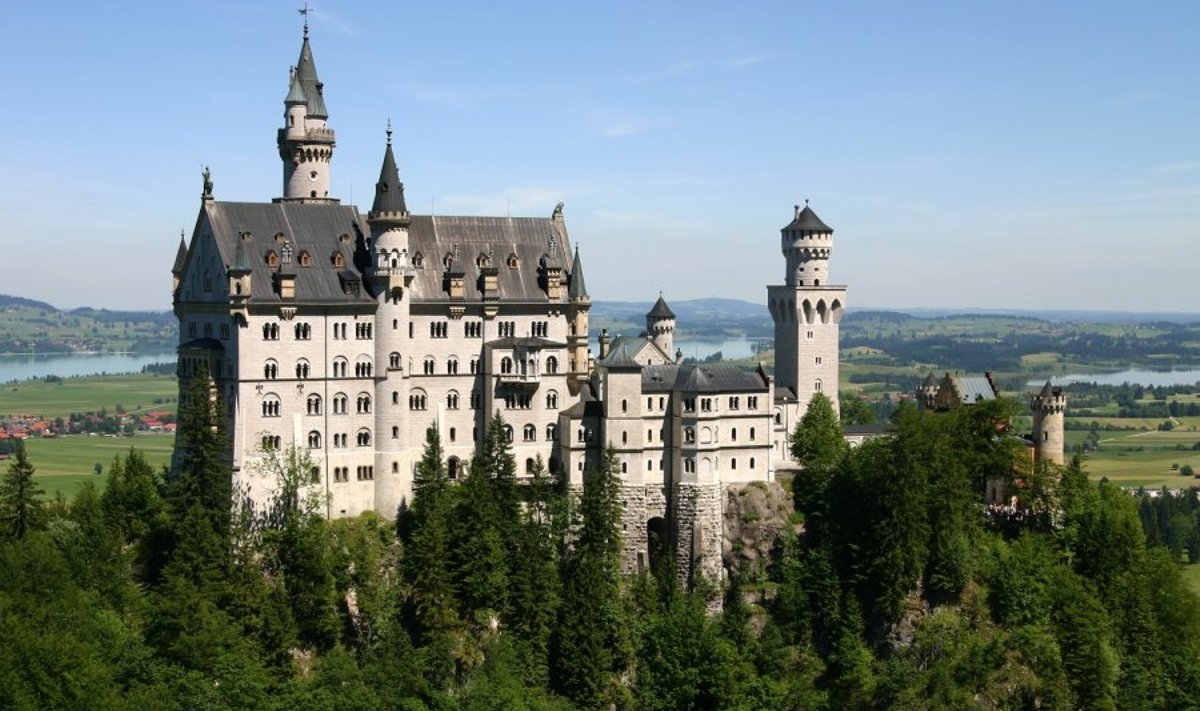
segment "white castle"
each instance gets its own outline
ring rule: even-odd
[[[573,251],[560,203],[548,218],[414,215],[408,211],[393,152],[390,127],[373,203],[366,215],[329,194],[335,140],[306,29],[298,62],[291,74],[278,146],[283,168],[283,196],[268,202],[227,202],[214,199],[207,169],[199,214],[189,244],[181,240],[173,271],[173,301],[180,334],[178,369],[182,395],[203,363],[226,408],[234,483],[262,503],[277,485],[258,465],[266,451],[293,446],[309,450],[312,485],[324,495],[329,517],[352,516],[371,509],[391,517],[411,494],[414,470],[430,425],[439,429],[451,478],[461,477],[466,464],[478,451],[491,418],[502,415],[519,467],[531,472],[539,456],[572,486],[581,486],[584,467],[598,464],[606,446],[616,450],[624,487],[626,563],[631,571],[648,564],[650,540],[666,540],[681,577],[721,577],[722,513],[728,487],[772,478],[789,463],[788,436],[814,393],[823,391],[837,403],[839,322],[846,306],[846,288],[827,284],[833,232],[806,204],[782,230],[785,284],[768,287],[769,309],[775,323],[776,377],[723,364],[684,364],[672,345],[676,318],[661,296],[648,315],[642,337],[601,338],[596,359],[589,349],[589,298],[578,248]]]

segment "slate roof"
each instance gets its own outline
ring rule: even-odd
[[[491,265],[496,268],[500,301],[545,303],[549,300],[541,285],[539,270],[540,260],[550,249],[551,236],[555,237],[555,247],[565,258],[567,246],[550,218],[512,217],[466,217],[413,215],[409,229],[409,251],[414,257],[419,253],[422,258],[422,268],[415,269],[414,300],[418,302],[441,301],[449,298],[444,279],[447,270],[443,261],[446,255],[453,255],[457,244],[459,248],[459,260],[456,265],[464,271],[464,299],[468,302],[481,300],[478,257],[490,253]],[[507,264],[510,253],[516,255],[517,265],[514,269]]]
[[[804,208],[797,214],[793,221],[783,229],[787,230],[833,233],[833,230],[821,220],[811,208],[806,204]]]
[[[968,404],[983,401],[994,400],[996,395],[991,383],[986,376],[951,376],[955,382],[958,393],[962,402]]]
[[[356,242],[361,238],[362,220],[356,208],[332,203],[303,203],[293,202],[251,203],[208,201],[202,207],[226,268],[235,264],[242,233],[251,233],[244,247],[248,257],[252,277],[250,303],[281,303],[274,282],[276,268],[269,267],[265,260],[269,250],[281,256],[282,246],[274,237],[281,233],[291,246],[293,257],[290,267],[295,272],[295,302],[370,302],[374,300],[362,289],[355,295],[346,295],[339,271],[351,266]],[[301,252],[309,252],[311,267],[298,267]],[[334,267],[332,257],[336,251],[343,255],[344,267]],[[340,235],[348,235],[350,244],[341,244]],[[362,279],[358,272],[352,272],[355,279]]]
[[[571,269],[569,275],[569,282],[568,295],[573,298],[584,297],[588,296],[580,257],[578,247],[576,247]]]
[[[642,392],[669,392],[675,390],[698,393],[752,392],[767,392],[768,384],[756,374],[747,372],[734,365],[725,363],[679,365],[671,364],[646,366],[642,368]]]
[[[371,209],[372,213],[390,212],[395,213],[407,213],[407,208],[405,203],[403,183],[399,180],[397,167],[393,153],[389,128],[388,139],[379,180],[376,186],[374,201]]]
[[[292,72],[290,83],[289,91],[285,99],[285,104],[298,104],[307,103],[307,99],[305,95],[301,84],[295,72]]]
[[[182,233],[180,237],[180,242],[172,269],[172,273],[176,275],[181,275],[184,271],[186,266],[187,252],[187,246]]]
[[[583,417],[600,417],[603,413],[603,405],[596,396],[593,387],[591,383],[584,383],[579,392],[579,401],[570,407],[562,411],[563,414],[572,419],[579,419]]]
[[[1047,380],[1044,386],[1040,389],[1039,396],[1045,398],[1049,398],[1054,396],[1055,394],[1051,381]]]
[[[635,359],[635,358],[643,342],[639,343],[623,338],[618,338],[610,347],[608,352],[604,358],[597,361],[597,365],[609,369],[635,369],[643,367]]]
[[[488,341],[488,345],[498,348],[516,348],[520,347],[543,348],[565,348],[567,344],[536,337],[506,337]]]
[[[314,118],[327,119],[328,113],[323,96],[323,85],[318,78],[308,37],[305,35],[296,68],[296,77],[299,81],[307,104],[307,115]]]
[[[647,315],[650,318],[656,320],[671,319],[675,319],[676,317],[667,304],[660,293],[657,301]]]

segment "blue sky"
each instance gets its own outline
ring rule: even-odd
[[[1108,3],[982,2],[395,3],[314,1],[310,31],[337,141],[332,193],[366,207],[378,170],[389,116],[410,208],[421,213],[545,215],[562,199],[573,240],[581,245],[593,299],[652,300],[661,289],[669,300],[719,296],[765,302],[765,284],[783,280],[777,232],[804,198],[836,230],[832,281],[849,284],[851,305],[1198,311],[1195,271],[1200,233],[1200,3]],[[281,192],[281,169],[274,139],[302,32],[297,2],[18,3],[6,8],[0,187],[0,290],[68,306],[169,309],[169,271],[181,227],[192,228],[199,203],[201,164],[211,165],[218,200],[268,200]]]

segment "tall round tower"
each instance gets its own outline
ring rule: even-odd
[[[828,267],[833,245],[833,229],[826,225],[807,204],[802,208],[796,204],[793,220],[781,230],[781,250],[785,259],[785,285],[768,286],[768,306],[775,324],[775,391],[778,404],[797,408],[797,416],[804,413],[813,395],[821,391],[831,399],[836,410],[838,403],[839,352],[839,324],[846,305],[846,287],[830,285],[828,281]]]
[[[674,351],[673,338],[676,322],[676,316],[668,306],[660,292],[658,299],[652,308],[646,315],[646,336],[667,355],[668,361],[672,358]]]
[[[277,143],[283,166],[283,194],[280,201],[317,202],[337,202],[330,194],[330,166],[335,144],[335,133],[327,124],[328,114],[323,95],[323,85],[318,78],[309,41],[308,25],[306,20],[300,57],[290,76],[289,91],[285,99],[285,126],[277,131]]]
[[[373,203],[367,217],[371,238],[370,247],[371,261],[367,275],[378,304],[375,316],[375,359],[382,377],[376,377],[375,410],[376,451],[375,508],[389,515],[394,514],[403,499],[411,495],[412,451],[420,442],[410,442],[408,410],[402,406],[408,402],[408,381],[402,367],[412,353],[408,346],[411,296],[407,293],[414,277],[409,255],[409,227],[411,222],[392,149],[390,123],[387,130],[387,144]]]
[[[1031,408],[1033,415],[1033,435],[1035,461],[1040,462],[1045,461],[1060,465],[1064,464],[1064,427],[1066,398],[1061,389],[1053,387],[1049,379],[1040,391],[1031,397]]]

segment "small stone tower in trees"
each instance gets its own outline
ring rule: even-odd
[[[1064,426],[1066,399],[1061,389],[1053,387],[1049,379],[1039,392],[1031,397],[1031,408],[1033,416],[1032,436],[1034,441],[1034,452],[1035,462],[1045,461],[1060,465],[1064,463]]]

